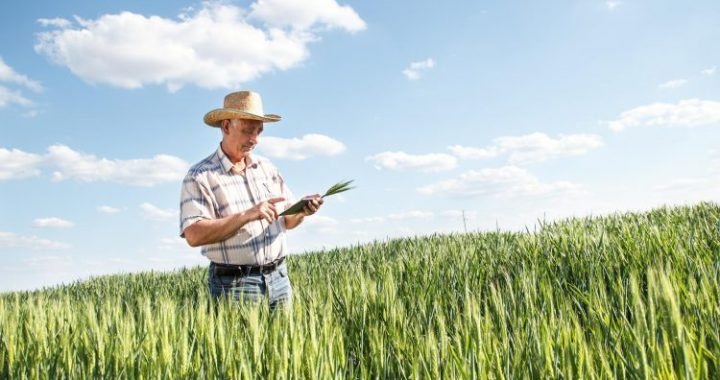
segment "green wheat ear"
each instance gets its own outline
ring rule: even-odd
[[[330,187],[322,197],[322,198],[349,190],[355,188],[350,186],[353,180],[349,180],[351,181],[340,182]],[[295,214],[301,211],[305,205],[310,201],[306,199],[302,199],[293,205],[280,214],[281,216],[286,215],[290,215]]]
[[[356,187],[351,187],[350,184],[355,180],[349,180],[351,181],[340,182],[330,187],[322,197],[322,198],[339,193],[353,189]]]

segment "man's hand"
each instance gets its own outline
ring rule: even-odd
[[[286,199],[282,197],[276,197],[260,203],[256,205],[252,208],[248,210],[248,215],[251,220],[260,220],[265,219],[268,223],[272,223],[274,221],[278,219],[278,213],[276,209],[275,204]]]
[[[324,202],[323,198],[318,194],[314,194],[316,195],[307,196],[302,199],[308,199],[310,200],[307,204],[303,209],[303,213],[306,217],[314,214],[318,211],[320,207]]]
[[[228,239],[237,234],[238,230],[247,223],[251,221],[265,219],[270,224],[279,217],[275,207],[275,203],[283,201],[285,198],[279,197],[277,198],[272,198],[253,207],[243,212],[229,215],[219,219],[206,219],[200,220],[185,228],[183,233],[189,245],[193,247],[217,243]]]
[[[323,198],[318,194],[309,196],[303,197],[303,200],[309,200],[301,212],[296,213],[298,214],[289,215],[285,216],[285,225],[287,229],[293,229],[302,223],[305,216],[309,216],[315,214],[319,209],[323,203]]]

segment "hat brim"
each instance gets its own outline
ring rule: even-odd
[[[281,120],[281,116],[272,114],[259,115],[231,108],[222,108],[220,109],[216,109],[209,112],[204,116],[204,122],[208,125],[214,127],[219,127],[221,121],[229,119],[242,119],[259,120],[265,122],[276,122]]]

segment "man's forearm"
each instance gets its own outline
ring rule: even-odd
[[[194,247],[221,242],[235,235],[241,227],[250,221],[246,212],[231,215],[223,218],[211,220],[201,220],[191,225],[184,230],[185,237],[189,245]]]
[[[285,226],[287,230],[292,229],[296,227],[301,224],[304,219],[304,215],[301,213],[296,213],[298,214],[289,215],[285,216]]]

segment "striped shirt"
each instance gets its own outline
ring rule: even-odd
[[[275,166],[267,159],[254,155],[248,157],[249,162],[245,170],[245,175],[235,174],[232,170],[233,164],[220,147],[214,153],[190,168],[182,184],[180,207],[180,236],[184,238],[184,230],[194,223],[204,219],[218,219],[247,210],[259,203],[275,197],[284,197],[285,201],[274,204],[279,213],[294,203],[293,196]],[[235,235],[224,241],[202,246],[202,254],[212,261],[218,263],[240,265],[261,265],[269,263],[287,254],[285,218],[281,217],[270,225],[265,219],[248,222],[242,226]]]

